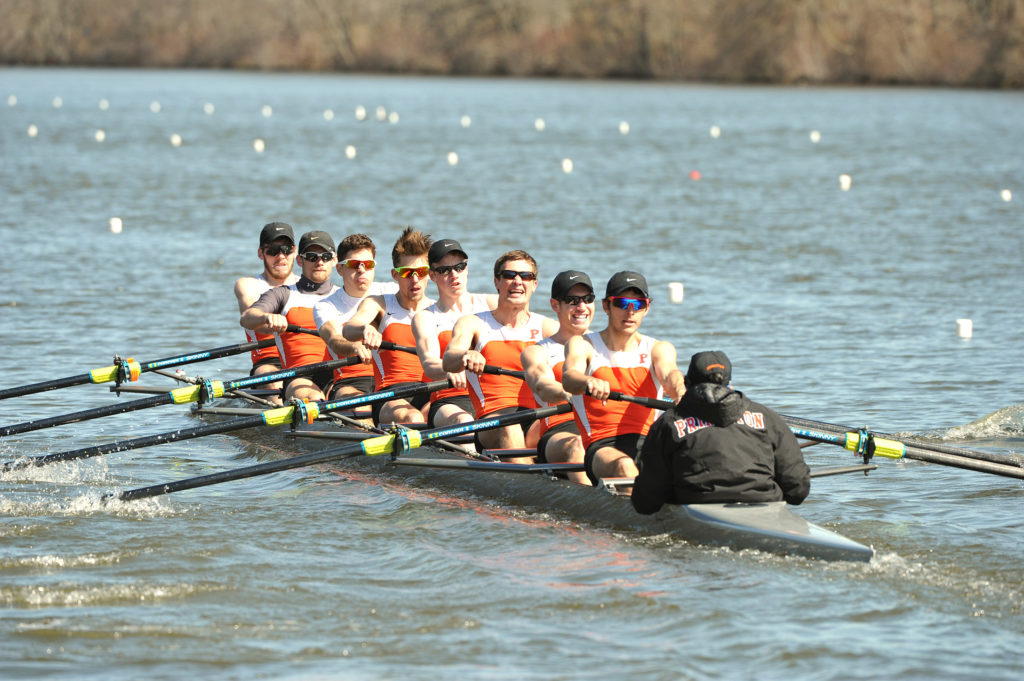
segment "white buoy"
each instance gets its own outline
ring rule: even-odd
[[[323,117],[325,121],[331,121],[334,119],[335,115],[332,109],[326,109],[323,113]]]
[[[109,220],[109,228],[112,233],[117,234],[122,233],[123,225],[121,217],[111,217]]]
[[[678,304],[682,303],[684,299],[684,284],[681,282],[669,282],[668,286],[669,290],[669,299],[671,303]]]
[[[385,121],[387,118],[387,111],[385,107],[381,105],[376,107],[376,117],[378,121]]]
[[[821,133],[817,130],[812,130],[809,134],[810,141],[815,144],[819,143],[821,139]]]
[[[709,133],[711,137],[716,139],[721,136],[721,131],[720,126],[714,125],[710,127]]]
[[[563,159],[561,164],[563,172],[567,174],[572,173],[574,168],[574,165],[572,160],[568,158]]]
[[[106,136],[105,131],[101,129],[97,129],[94,134],[95,141],[101,143],[105,141]]]
[[[472,122],[470,115],[463,115],[460,120],[460,123],[463,128],[467,128],[471,126]]]
[[[534,122],[534,126],[537,131],[543,131],[546,127],[546,121],[542,118],[537,118]]]
[[[9,107],[14,107],[17,103],[17,99],[16,95],[12,94],[10,95],[9,95],[7,99],[7,103]]]
[[[170,142],[172,146],[176,147],[180,147],[182,143],[182,138],[179,134],[175,133],[170,136]]]
[[[265,151],[266,146],[264,140],[260,138],[256,138],[253,143],[253,148],[257,153],[261,153]]]
[[[355,158],[357,154],[356,149],[353,145],[347,145],[345,149],[345,154],[347,158],[351,160]]]
[[[973,334],[973,323],[971,319],[962,318],[956,320],[957,335],[962,338],[970,338]]]
[[[150,105],[151,112],[155,114],[161,112],[161,105],[159,101],[153,101]]]
[[[364,106],[360,105],[355,108],[354,113],[357,120],[361,121],[366,120],[367,112]]]
[[[846,174],[841,174],[839,177],[839,184],[842,191],[849,191],[852,185],[852,179],[850,175]]]
[[[630,124],[626,121],[621,121],[618,126],[619,132],[623,135],[628,135],[630,131]]]
[[[53,108],[57,109],[61,108],[63,104],[63,99],[59,96],[55,96],[52,101]]]
[[[27,133],[30,138],[34,138],[37,137],[39,131],[36,125],[30,124],[27,129]]]
[[[264,104],[261,109],[261,113],[263,117],[268,118],[273,115],[273,110],[271,106]]]
[[[457,165],[459,160],[456,152],[452,151],[447,154],[447,161],[449,165],[453,166]]]
[[[213,103],[206,102],[203,107],[204,114],[208,115],[212,115],[215,111],[215,107]]]
[[[102,111],[107,111],[110,105],[107,99],[104,98],[98,101],[98,108]]]
[[[1000,193],[1001,198],[1005,202],[1012,202],[1012,193],[1010,189],[1003,189]]]
[[[393,125],[399,123],[399,113],[393,111],[388,114],[388,122]]]

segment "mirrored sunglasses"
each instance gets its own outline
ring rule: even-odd
[[[375,260],[346,259],[341,263],[349,269],[356,270],[361,266],[366,270],[371,270],[375,268]]]
[[[631,297],[614,296],[609,299],[611,305],[623,310],[632,310],[636,311],[645,309],[650,305],[651,299],[647,298]]]
[[[429,266],[420,266],[418,267],[396,267],[394,270],[400,278],[411,278],[414,274],[417,278],[422,279],[426,278],[429,272]]]

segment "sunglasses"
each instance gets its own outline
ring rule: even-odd
[[[375,260],[369,260],[347,259],[341,262],[346,267],[353,270],[358,270],[361,265],[365,270],[371,270],[375,268]]]
[[[263,250],[266,255],[272,256],[276,256],[280,254],[289,255],[294,251],[294,246],[286,244],[274,244],[263,247]]]
[[[331,261],[336,255],[332,252],[329,251],[321,253],[313,252],[308,252],[301,254],[301,257],[308,262],[313,263],[320,261],[325,263]]]
[[[617,296],[613,296],[608,299],[611,305],[623,310],[631,310],[636,311],[645,309],[652,303],[650,298],[627,297]]]
[[[573,306],[583,303],[584,304],[592,304],[595,300],[595,295],[592,293],[589,294],[581,295],[570,295],[564,296],[561,300],[566,304]]]
[[[439,266],[432,268],[432,271],[442,276],[444,276],[451,272],[461,273],[468,267],[468,261],[463,261],[453,265]]]
[[[527,282],[536,280],[537,274],[531,271],[519,271],[504,269],[497,274],[501,278],[509,281],[513,280],[518,276],[522,281]]]
[[[429,270],[429,266],[421,266],[417,267],[395,267],[394,270],[400,278],[409,278],[414,275],[419,279],[423,279],[427,277]]]

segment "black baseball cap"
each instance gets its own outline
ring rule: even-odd
[[[271,222],[264,226],[260,234],[260,247],[265,246],[282,237],[286,238],[294,244],[294,235],[292,227],[288,224],[283,222]]]
[[[607,284],[605,298],[616,296],[629,289],[634,289],[640,292],[641,297],[648,298],[648,286],[646,280],[642,274],[634,271],[621,271],[614,274],[609,280]]]
[[[688,385],[696,385],[704,383],[712,383],[726,386],[731,380],[731,363],[725,353],[720,351],[704,351],[694,354],[691,358],[685,378]]]
[[[574,286],[581,284],[587,286],[593,294],[594,289],[593,285],[588,275],[582,272],[574,270],[568,270],[558,273],[552,282],[551,291],[551,298],[558,300],[562,300]]]
[[[299,244],[299,253],[305,253],[309,247],[314,245],[322,247],[326,251],[333,253],[335,252],[334,242],[331,236],[323,231],[316,230],[305,233],[301,236]]]
[[[459,253],[468,259],[468,256],[457,240],[452,239],[441,239],[433,242],[428,252],[428,263],[433,264],[437,263],[448,254],[454,252]]]

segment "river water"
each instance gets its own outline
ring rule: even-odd
[[[726,350],[739,389],[789,415],[898,433],[1014,457],[1024,448],[1024,216],[1024,94],[1011,92],[916,89],[728,87],[638,83],[418,78],[204,72],[0,69],[0,231],[5,288],[0,294],[0,387],[19,385],[107,366],[114,354],[150,360],[242,341],[231,287],[236,277],[257,272],[257,233],[271,219],[341,236],[361,230],[376,238],[383,259],[402,225],[461,240],[471,255],[471,287],[488,291],[490,263],[504,250],[523,247],[539,259],[543,291],[558,269],[584,269],[598,282],[624,267],[645,272],[656,299],[644,331],[675,343],[682,362],[698,349]],[[7,678],[325,678],[1018,679],[1024,664],[1024,530],[1021,481],[923,463],[881,460],[876,472],[816,479],[800,514],[877,549],[871,565],[825,564],[634,535],[343,468],[303,469],[110,508],[98,502],[104,492],[211,472],[288,454],[283,440],[260,443],[225,435],[0,476],[0,676]],[[185,408],[165,407],[0,440],[4,460],[195,425]],[[83,386],[0,402],[0,424],[104,405],[114,399],[103,386]],[[188,366],[189,373],[230,379],[247,373],[245,357]],[[855,462],[852,453],[821,445],[805,451],[811,468]],[[670,303],[668,283],[684,283],[685,302]],[[957,319],[972,319],[973,336],[957,336]],[[170,380],[147,373],[141,383],[171,387]]]

